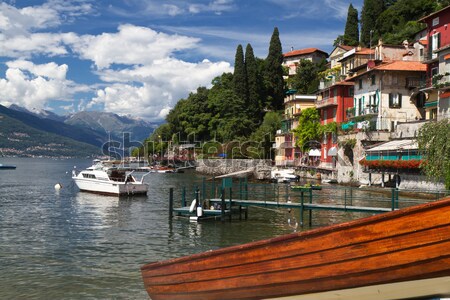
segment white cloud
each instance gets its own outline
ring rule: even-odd
[[[0,51],[3,56],[19,58],[28,58],[34,55],[41,55],[56,56],[68,54],[68,51],[64,43],[64,35],[48,33],[37,33],[26,36],[24,35],[20,35],[8,38],[0,33]]]
[[[185,36],[171,35],[155,31],[149,28],[127,24],[119,26],[118,33],[106,33],[96,36],[89,35],[81,36],[73,45],[75,51],[80,54],[81,58],[92,60],[99,69],[106,68],[113,64],[125,64],[129,65],[138,64],[147,64],[159,59],[167,57],[177,51],[194,48],[199,41],[198,39]]]
[[[17,8],[4,2],[0,3],[0,30],[4,35],[8,36],[25,35],[31,31],[39,30],[57,26],[71,21],[75,17],[92,13],[93,11],[93,7],[88,0],[50,0],[39,6],[30,6],[22,8]]]
[[[126,24],[120,25],[116,32],[103,33],[96,35],[81,35],[71,32],[66,33],[50,32],[50,28],[59,26],[63,21],[93,11],[89,1],[81,0],[73,0],[66,2],[62,0],[51,0],[43,5],[18,9],[4,3],[0,4],[0,56],[18,59],[6,63],[7,68],[4,78],[0,78],[0,102],[7,105],[14,103],[30,109],[47,107],[51,101],[59,100],[72,101],[78,92],[89,92],[95,90],[96,94],[90,99],[85,93],[82,100],[78,99],[78,108],[103,107],[107,111],[144,117],[154,120],[162,120],[181,97],[185,98],[187,94],[200,86],[208,86],[214,77],[233,70],[229,63],[204,61],[196,63],[188,62],[175,58],[180,53],[188,53],[193,50],[200,51],[200,39],[186,35],[158,32],[150,28]],[[70,64],[77,61],[73,59],[91,60],[95,68],[89,70],[97,74],[102,82],[93,83],[91,87],[74,83],[67,79]],[[217,0],[198,7],[199,11],[226,11],[234,4],[230,0]],[[182,1],[169,1],[162,7],[173,16],[187,12],[188,4]],[[31,59],[36,57],[43,58],[54,57],[67,58],[67,64],[57,64],[53,62],[42,64],[33,63]],[[74,101],[71,105],[59,105],[61,109],[69,110],[78,109]],[[204,52],[208,57],[212,54]]]
[[[6,63],[7,67],[11,69],[20,69],[24,71],[27,71],[34,75],[39,76],[45,77],[50,79],[65,80],[68,68],[66,64],[61,65],[57,65],[57,64],[53,62],[45,64],[36,65],[29,61],[21,60],[17,60],[15,61],[11,61]]]
[[[300,17],[305,17],[315,19],[320,19],[324,17],[341,19],[345,19],[347,17],[347,13],[350,2],[347,0],[317,0],[313,1],[295,0],[264,0],[266,1],[284,8],[288,13],[282,16],[283,19],[288,19]],[[358,4],[362,3],[362,0],[356,0],[352,2],[355,8],[355,2]]]
[[[215,0],[205,4],[198,3],[190,4],[188,8],[188,9],[190,13],[194,13],[195,14],[203,12],[213,12],[217,14],[221,14],[224,12],[231,11],[235,9],[236,9],[236,7],[233,0]]]
[[[5,78],[0,78],[0,102],[5,105],[16,104],[30,109],[37,108],[44,108],[49,101],[54,99],[71,101],[70,96],[77,92],[89,90],[84,86],[75,84],[71,81],[66,79],[67,65],[58,65],[52,63],[37,65],[31,62],[21,60],[15,61],[7,62],[8,69],[6,71]]]
[[[104,106],[105,110],[121,114],[132,114],[152,120],[161,120],[176,103],[181,98],[186,97],[187,93],[193,91],[200,86],[209,86],[213,78],[220,75],[224,72],[231,72],[232,69],[229,64],[224,62],[214,63],[206,60],[197,64],[184,62],[173,58],[165,58],[167,59],[158,60],[149,65],[116,71],[109,69],[98,72],[102,79],[107,82],[115,82],[103,89],[97,91],[97,95],[89,105],[92,106],[100,104]],[[139,84],[133,84],[133,82],[139,82]]]

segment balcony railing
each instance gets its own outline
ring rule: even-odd
[[[291,149],[295,147],[293,147],[293,143],[292,141],[289,141],[281,143],[280,148],[283,149]]]
[[[334,97],[326,98],[322,100],[316,102],[315,104],[317,108],[323,107],[331,105],[337,105],[337,98],[336,96]]]
[[[406,78],[406,83],[405,87],[410,89],[417,88],[421,87],[425,85],[425,79],[419,78],[410,77]]]
[[[363,112],[365,115],[372,114],[378,114],[378,106],[376,105],[366,105],[366,107],[365,107]]]

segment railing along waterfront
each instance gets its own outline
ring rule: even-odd
[[[177,191],[178,194],[172,197],[180,200],[181,207],[188,207],[194,199],[198,198],[204,208],[221,207],[220,202],[224,202],[231,221],[234,207],[236,211],[241,212],[242,207],[264,207],[278,209],[298,209],[300,221],[303,226],[305,216],[309,218],[309,224],[312,225],[313,217],[313,211],[337,211],[357,213],[382,213],[436,200],[449,195],[450,191],[412,190],[401,190],[394,188],[366,187],[362,188],[334,185],[305,185],[301,186],[296,183],[286,184],[264,183],[249,183],[246,178],[233,181],[227,179],[220,181],[213,178],[209,180],[204,179],[193,186],[185,187]]]

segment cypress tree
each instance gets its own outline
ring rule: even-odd
[[[238,45],[236,51],[234,68],[233,83],[234,91],[238,97],[239,97],[245,102],[243,103],[248,103],[248,99],[247,92],[248,92],[247,85],[247,78],[244,60],[244,56],[243,49],[242,45]]]
[[[378,34],[376,28],[376,22],[379,15],[383,12],[384,8],[384,1],[380,0],[364,0],[364,2],[361,14],[361,36],[360,41],[363,46],[369,46],[370,42],[370,31],[374,29],[374,35],[372,35],[372,42],[377,39]]]
[[[266,59],[265,79],[267,86],[268,99],[269,103],[269,108],[279,110],[283,108],[284,96],[284,84],[282,63],[283,61],[283,56],[281,43],[279,37],[279,32],[277,27],[275,27],[271,38],[268,55]]]
[[[348,9],[348,13],[347,18],[344,34],[344,40],[345,44],[352,46],[357,46],[359,43],[359,32],[358,21],[359,23],[358,16],[358,11],[350,4]]]
[[[262,89],[261,84],[261,79],[259,75],[257,62],[256,62],[252,46],[249,44],[247,44],[245,54],[245,65],[247,77],[248,95],[247,109],[249,113],[249,115],[253,117],[255,121],[259,123],[260,119],[261,111],[261,95]]]

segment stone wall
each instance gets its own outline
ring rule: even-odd
[[[211,176],[217,176],[243,171],[250,171],[244,175],[244,176],[250,173],[257,179],[270,179],[270,173],[272,166],[272,160],[248,159],[198,159],[197,164],[196,171],[200,173],[205,174]]]

